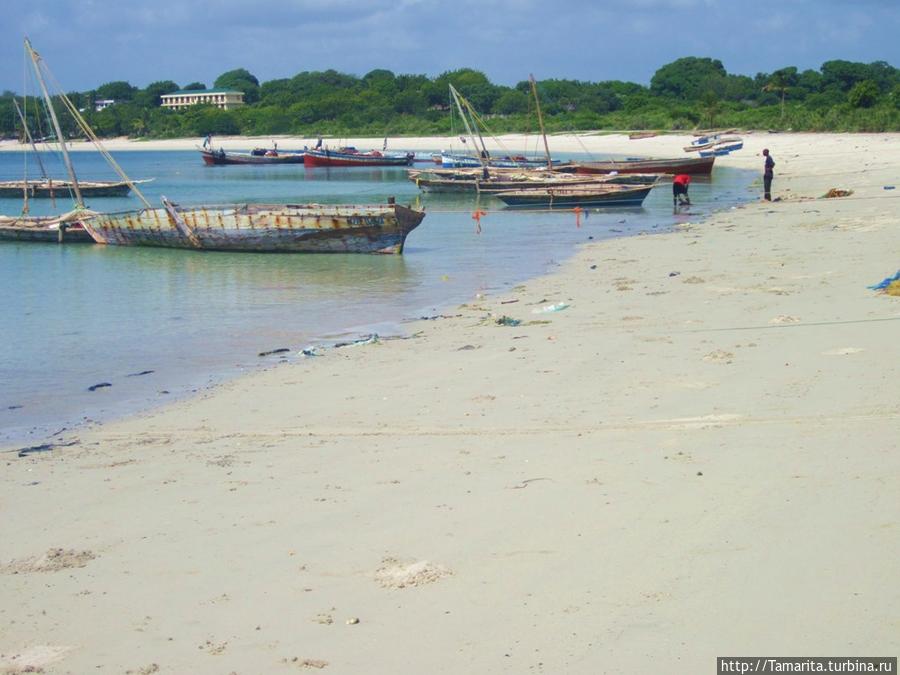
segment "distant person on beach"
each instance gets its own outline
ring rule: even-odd
[[[775,161],[770,154],[768,149],[764,149],[762,153],[765,158],[763,182],[764,180],[764,199],[768,201],[772,201],[771,192],[771,187],[774,174],[773,170],[775,165]]]
[[[210,149],[211,147],[211,134],[207,134],[204,140],[203,144],[203,148],[206,149]]]
[[[691,203],[688,194],[688,187],[691,179],[689,175],[685,174],[678,174],[673,179],[673,207],[676,208],[680,205],[690,205]]]

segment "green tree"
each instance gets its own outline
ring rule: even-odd
[[[179,90],[179,86],[174,81],[158,81],[150,84],[143,90],[136,93],[134,97],[134,102],[139,105],[146,108],[156,107],[161,104],[161,96],[165,94],[169,94]]]
[[[850,91],[848,95],[848,102],[855,108],[871,108],[876,104],[880,93],[878,85],[873,80],[864,80],[856,84]]]
[[[658,69],[652,78],[650,88],[651,92],[659,96],[664,96],[686,100],[698,100],[707,91],[711,89],[719,93],[725,86],[726,71],[721,61],[709,58],[689,57],[683,57]]]
[[[96,93],[98,99],[111,99],[118,102],[125,101],[130,101],[138,90],[137,87],[132,86],[126,81],[114,81],[103,84],[97,88]]]
[[[206,85],[201,82],[193,82],[185,85],[184,90],[189,91],[202,91],[207,89]]]
[[[222,74],[214,81],[214,88],[230,89],[243,92],[245,103],[252,104],[259,100],[259,94],[260,86],[257,78],[245,69],[239,68]]]
[[[787,67],[776,71],[771,74],[766,85],[763,87],[763,91],[778,93],[780,94],[780,117],[783,122],[785,111],[785,100],[788,89],[797,82],[797,69],[794,67]]]

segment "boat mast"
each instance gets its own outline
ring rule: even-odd
[[[531,88],[535,102],[537,114],[541,132],[543,139],[545,150],[548,170],[552,170],[552,163],[541,110],[534,76],[530,73],[529,78]]]
[[[41,72],[40,64],[41,58],[33,49],[29,40],[25,38],[25,47],[32,61],[42,93],[47,105],[58,141],[62,150],[64,162],[71,181],[73,190],[75,194],[77,205],[83,208],[85,207],[81,192],[73,166],[70,159],[66,145],[65,139],[62,133],[57,116]]]
[[[462,119],[473,145],[473,147],[478,156],[480,162],[483,166],[487,166],[487,158],[484,153],[478,151],[478,146],[472,126],[461,102],[461,96],[451,83],[449,86],[452,97]],[[483,138],[482,140],[482,149],[484,150]]]

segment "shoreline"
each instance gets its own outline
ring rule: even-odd
[[[898,395],[897,299],[864,288],[897,270],[896,193],[883,190],[900,169],[900,134],[811,137],[745,137],[745,149],[723,164],[757,168],[763,139],[776,158],[775,204],[749,204],[667,233],[585,244],[557,271],[504,293],[463,304],[460,317],[409,325],[421,338],[359,347],[237,379],[176,408],[165,409],[84,432],[78,445],[20,459],[6,455],[0,571],[1,608],[0,668],[16,653],[53,672],[159,665],[161,672],[296,672],[304,660],[331,673],[500,671],[636,672],[650,663],[672,664],[676,672],[703,672],[722,654],[786,653],[870,655],[895,652],[897,535]],[[862,157],[860,169],[837,174],[850,150]],[[816,199],[833,186],[855,190],[847,199]],[[523,321],[516,328],[495,325],[503,314]],[[533,313],[562,301],[564,312]],[[408,650],[413,634],[422,649]]]

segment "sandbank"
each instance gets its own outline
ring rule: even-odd
[[[416,337],[336,350],[222,385],[196,399],[115,423],[78,431],[78,444],[24,457],[0,453],[0,672],[39,667],[50,673],[561,673],[714,672],[716,655],[895,655],[898,650],[898,476],[900,472],[900,299],[866,289],[898,269],[900,203],[893,185],[900,168],[900,135],[753,134],[722,164],[760,168],[760,149],[769,146],[776,161],[775,203],[753,203],[664,234],[588,243],[557,272],[500,295],[473,299],[444,318],[411,326]],[[643,140],[597,135],[597,151],[675,156],[690,137],[666,136]],[[855,191],[844,199],[819,199],[832,186]],[[517,327],[496,324],[503,315],[522,321]],[[563,311],[539,313],[557,302],[569,305]]]

